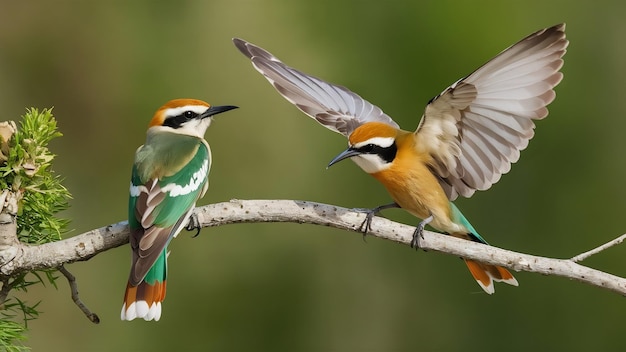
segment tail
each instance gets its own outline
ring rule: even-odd
[[[508,270],[502,267],[464,259],[467,266],[472,275],[485,292],[492,295],[495,291],[493,282],[503,282],[515,286],[519,286],[517,281]]]
[[[164,250],[155,263],[148,272],[143,280],[139,284],[134,285],[129,281],[126,288],[123,306],[121,312],[121,320],[125,320],[130,321],[136,318],[142,318],[147,321],[153,320],[158,321],[161,315],[161,303],[164,299],[166,294],[166,283],[167,259],[166,250]]]
[[[514,286],[518,286],[518,282],[508,270],[502,267],[466,259],[464,260],[469,270],[474,278],[485,292],[492,295],[495,292],[494,281],[499,282],[503,282]],[[478,233],[460,211],[454,203],[450,202],[452,213],[452,217],[454,221],[462,225],[468,229],[471,233],[460,235],[456,235],[454,236],[484,244],[488,244]]]

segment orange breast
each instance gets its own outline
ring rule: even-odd
[[[408,133],[397,138],[398,152],[390,168],[371,175],[383,184],[395,202],[411,214],[421,219],[428,217],[432,214],[435,218],[431,224],[439,230],[449,232],[451,222],[449,201],[438,181],[427,166],[430,161],[430,156],[417,151],[414,146],[414,134]]]

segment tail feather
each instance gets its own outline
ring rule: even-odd
[[[167,260],[167,250],[165,247],[155,262],[145,275],[140,280],[138,284],[135,278],[137,276],[132,274],[135,269],[135,265],[132,266],[124,297],[124,301],[121,313],[121,319],[130,321],[136,318],[142,318],[147,321],[153,320],[158,321],[161,315],[161,303],[164,299],[166,294]]]
[[[514,286],[518,286],[518,282],[508,270],[502,267],[483,263],[467,259],[464,260],[470,272],[477,282],[486,293],[491,294],[495,293],[494,281],[499,282],[503,282]]]
[[[464,260],[472,275],[487,294],[493,294],[495,290],[493,282],[503,282],[514,286],[518,286],[518,282],[508,270],[502,267],[483,263],[471,260],[465,259]],[[468,233],[456,233],[451,235],[468,240],[488,245],[488,244],[484,239],[474,228],[464,215],[459,210],[454,203],[450,202],[453,221],[464,226],[468,231]]]
[[[161,282],[157,280],[152,286],[144,281],[137,286],[133,286],[128,282],[124,298],[124,303],[121,312],[121,319],[130,321],[136,318],[142,318],[147,321],[153,320],[158,321],[161,315],[161,302],[164,300],[166,292],[166,281]]]

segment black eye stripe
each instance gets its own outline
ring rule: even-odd
[[[385,149],[393,147],[393,143],[391,147],[383,147],[379,145],[375,144],[368,144],[361,147],[355,149],[364,154],[378,154]]]
[[[171,116],[165,119],[163,126],[166,126],[171,127],[176,129],[177,128],[181,127],[184,123],[197,117],[198,115],[197,113],[190,110],[187,110],[178,115],[174,116]]]
[[[394,140],[393,144],[387,147],[383,147],[379,145],[375,144],[368,144],[359,148],[354,149],[358,151],[363,154],[374,154],[380,156],[384,161],[388,162],[392,162],[396,156],[397,150],[397,146]]]

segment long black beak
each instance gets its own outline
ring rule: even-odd
[[[202,115],[202,118],[206,118],[231,110],[238,108],[237,106],[226,105],[224,106],[212,106],[207,109]]]
[[[351,147],[349,147],[349,148],[342,152],[330,161],[330,162],[327,167],[328,168],[336,163],[345,159],[360,155],[362,153],[361,152]]]

